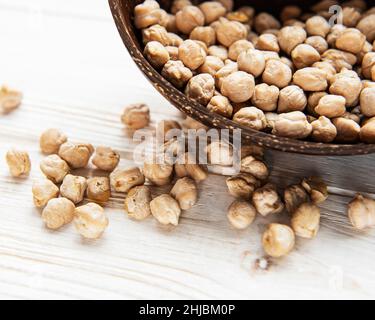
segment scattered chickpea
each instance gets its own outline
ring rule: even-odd
[[[277,214],[282,212],[284,208],[284,205],[279,196],[276,189],[275,185],[269,183],[264,186],[254,191],[252,198],[253,203],[257,211],[263,216],[267,216],[270,214]]]
[[[317,177],[310,177],[303,180],[301,184],[306,191],[307,191],[311,198],[311,199],[314,204],[320,204],[327,200],[328,196],[328,191],[327,186],[323,180],[321,178]]]
[[[266,253],[270,256],[275,258],[279,258],[286,255],[290,253],[294,247],[295,243],[295,236],[293,230],[288,226],[282,224],[272,223],[267,228],[263,235],[262,239],[263,247]]]
[[[74,176],[70,174],[66,175],[60,188],[60,192],[61,196],[66,198],[76,204],[80,203],[83,200],[84,196],[87,186],[87,182],[86,178],[79,176]]]
[[[150,204],[151,212],[158,222],[164,225],[168,225],[170,224],[176,226],[178,225],[181,212],[178,202],[171,196],[167,194],[163,194],[153,199]]]
[[[189,153],[185,153],[183,157],[183,163],[188,176],[190,177],[197,182],[200,182],[206,179],[207,179],[208,175],[206,170],[204,167],[197,163],[196,159],[191,155]]]
[[[253,156],[250,156],[252,155],[244,157],[241,161],[241,172],[243,173],[247,173],[252,175],[256,178],[260,180],[265,180],[267,179],[269,175],[269,171],[265,163],[257,159]]]
[[[306,21],[306,30],[309,36],[320,36],[324,38],[326,37],[329,32],[331,28],[329,24],[326,19],[320,16],[313,16]]]
[[[138,186],[129,190],[129,191],[125,199],[125,209],[129,217],[138,221],[143,220],[150,216],[151,214],[150,202],[152,201],[152,197],[150,189],[148,186]]]
[[[190,6],[186,6],[176,13],[176,25],[179,31],[185,34],[190,34],[195,27],[199,26],[203,26],[205,22],[205,17],[201,10],[198,7],[189,5]]]
[[[151,64],[153,66],[157,69],[160,69],[164,67],[164,66],[170,59],[169,53],[167,49],[160,43],[156,41],[152,41],[148,43],[147,44],[144,50],[144,54],[148,60]]]
[[[19,107],[22,101],[22,93],[16,90],[12,90],[4,86],[3,86],[1,87],[0,88],[0,114],[6,114],[11,112]]]
[[[237,175],[229,178],[226,181],[229,193],[233,196],[237,198],[241,198],[249,200],[256,188],[260,187],[260,182],[252,175],[248,173],[241,173]]]
[[[284,190],[284,198],[285,206],[288,212],[292,214],[293,213],[298,209],[298,207],[309,200],[309,197],[305,189],[300,185],[291,185]]]
[[[196,184],[193,180],[187,177],[185,177],[178,180],[177,181],[172,189],[170,193],[172,197],[173,197],[178,201],[179,205],[182,210],[188,210],[194,206],[197,202],[198,196],[198,192]]]
[[[35,206],[39,208],[44,207],[49,201],[50,200],[54,198],[57,198],[59,194],[59,188],[51,181],[47,179],[43,179],[34,183],[32,187],[33,201]]]
[[[325,95],[320,99],[318,105],[314,108],[315,112],[321,116],[324,116],[330,118],[334,118],[339,117],[345,114],[346,110],[345,106],[346,102],[345,98],[341,96],[335,95]]]
[[[108,147],[100,146],[96,148],[96,152],[92,160],[92,162],[97,168],[105,171],[112,172],[117,166],[120,160],[120,155],[110,147]]]
[[[277,112],[282,113],[294,111],[303,111],[307,104],[307,98],[303,90],[299,87],[295,85],[291,85],[284,88],[280,90],[278,103],[278,107]]]
[[[278,60],[272,59],[267,61],[262,77],[263,81],[264,82],[269,85],[274,85],[281,89],[289,85],[289,84],[292,79],[292,70],[285,64],[282,61]]]
[[[231,118],[233,113],[233,107],[230,102],[229,99],[224,96],[214,96],[212,98],[207,106],[207,109],[213,112],[221,115],[228,118]]]
[[[335,126],[337,130],[337,135],[335,140],[338,142],[343,143],[353,143],[358,141],[359,140],[360,130],[361,130],[360,125],[353,120],[342,117],[340,117],[332,120],[332,121]]]
[[[317,234],[319,230],[320,224],[320,209],[316,205],[309,203],[303,203],[294,213],[291,220],[291,226],[295,233],[295,235],[303,238],[310,239],[314,238]]]
[[[67,138],[65,134],[56,129],[49,129],[45,131],[44,131],[40,137],[40,148],[43,153],[48,155],[53,154],[57,154],[61,145],[67,141]]]
[[[67,162],[62,159],[57,155],[50,155],[43,159],[40,163],[40,168],[44,175],[50,180],[55,183],[59,183],[63,181],[64,177],[69,173],[70,169],[67,163]]]
[[[325,91],[328,85],[327,80],[327,76],[326,72],[318,68],[311,67],[307,67],[296,71],[293,77],[293,82],[304,90],[307,91]]]
[[[145,181],[145,177],[139,168],[135,167],[125,169],[117,169],[110,174],[110,182],[113,189],[117,192],[121,192],[125,193],[129,190],[135,186],[143,185]]]
[[[160,139],[164,139],[162,140],[167,141],[171,140],[180,134],[181,126],[177,121],[173,120],[163,120],[159,122],[158,122],[156,130],[156,136]]]
[[[312,131],[312,125],[308,122],[305,114],[299,111],[294,111],[288,113],[280,114],[275,120],[273,129],[272,133],[279,136],[297,139],[303,139],[309,136]]]
[[[322,116],[316,120],[311,123],[312,127],[312,133],[311,135],[313,140],[317,142],[328,143],[333,142],[335,139],[337,135],[337,130],[335,126],[333,124],[330,119],[324,116]]]
[[[58,155],[69,164],[70,167],[74,169],[86,167],[94,151],[93,145],[89,144],[73,143],[69,142],[65,142],[65,143],[61,145]]]
[[[304,43],[307,37],[306,31],[301,27],[299,26],[288,26],[281,29],[279,34],[278,37],[278,42],[279,44],[281,49],[285,52],[290,55],[294,48],[298,46],[300,44]]]
[[[198,6],[203,13],[205,17],[205,20],[206,24],[210,24],[215,21],[216,21],[221,17],[223,17],[226,13],[226,9],[220,2],[214,1],[207,1],[202,3]]]
[[[158,186],[163,186],[169,184],[171,180],[173,172],[173,165],[171,165],[165,162],[166,161],[161,161],[158,163],[159,161],[156,161],[156,157],[152,159],[146,159],[143,168],[143,173],[146,178],[152,183]]]
[[[233,43],[237,41],[242,39],[246,39],[247,35],[248,32],[246,28],[242,23],[235,21],[224,21],[217,26],[216,33],[218,42],[223,45],[229,48]]]
[[[11,175],[14,177],[28,176],[30,172],[31,168],[31,162],[28,153],[24,151],[21,151],[13,149],[6,153],[6,161]]]
[[[110,182],[109,178],[105,177],[95,177],[87,179],[87,198],[93,201],[96,202],[104,203],[108,201],[111,195]]]
[[[85,238],[90,239],[97,239],[101,237],[107,227],[109,223],[108,219],[105,213],[103,208],[99,205],[95,203],[88,203],[88,204],[76,208],[74,212],[74,224],[79,234]]]
[[[213,77],[209,74],[203,73],[205,74],[200,74],[191,78],[187,85],[185,92],[188,97],[196,101],[201,104],[206,106],[214,95],[215,89],[215,81]]]
[[[160,9],[160,6],[158,2],[154,0],[145,0],[144,2],[136,6],[134,10],[135,19],[134,22],[137,28],[140,29],[146,28],[153,25],[158,24],[166,24],[168,20],[168,14],[164,10]]]
[[[144,104],[135,104],[128,106],[124,111],[121,120],[128,128],[135,130],[144,128],[148,126],[150,121],[150,111],[148,106]]]
[[[42,218],[48,229],[56,230],[69,223],[73,220],[74,216],[75,206],[73,202],[65,198],[54,198],[49,200],[46,206],[42,212]]]
[[[255,85],[255,81],[253,76],[245,72],[241,71],[237,71],[229,75],[223,79],[221,86],[221,91],[223,95],[229,98],[232,102],[239,103],[244,102],[248,100],[253,96]]]
[[[246,201],[242,200],[235,200],[228,209],[227,217],[231,225],[236,229],[243,230],[249,227],[253,222],[256,216],[256,210],[251,204]]]
[[[233,121],[246,127],[253,128],[251,129],[258,130],[263,130],[266,126],[266,119],[265,115],[263,111],[255,107],[246,107],[241,109],[236,113],[235,113],[233,117]]]
[[[264,55],[261,51],[253,49],[250,49],[246,51],[241,53],[238,57],[237,61],[239,70],[244,71],[251,74],[255,77],[259,76],[263,73],[266,66],[266,61]]]
[[[362,195],[358,194],[348,205],[348,216],[350,221],[354,228],[361,230],[375,226],[375,202],[373,199],[367,198]]]
[[[233,146],[229,143],[222,141],[211,141],[211,142],[206,148],[207,157],[208,159],[208,163],[212,165],[225,166],[229,166],[233,165],[234,157],[234,155]]]

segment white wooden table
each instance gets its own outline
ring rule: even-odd
[[[106,208],[110,219],[110,225],[104,237],[96,242],[83,242],[71,225],[55,233],[46,230],[40,218],[40,212],[33,207],[31,196],[32,181],[41,177],[38,167],[41,156],[38,149],[38,136],[45,128],[56,127],[67,133],[71,139],[112,146],[121,152],[123,165],[130,164],[132,143],[119,120],[124,105],[135,102],[147,102],[152,108],[152,119],[154,123],[161,119],[180,115],[151,86],[136,68],[123,46],[111,17],[107,3],[103,0],[0,0],[0,82],[22,90],[26,96],[22,107],[10,115],[0,117],[0,298],[92,299],[153,298],[169,299],[176,298],[228,298],[249,299],[272,298],[375,298],[375,230],[360,234],[350,227],[345,212],[345,207],[354,191],[375,192],[374,156],[350,158],[311,158],[269,152],[266,159],[273,168],[273,180],[283,186],[311,173],[324,175],[330,183],[332,194],[329,201],[323,206],[322,229],[315,241],[298,240],[296,251],[286,258],[271,262],[268,270],[262,271],[255,267],[256,260],[263,256],[260,244],[261,233],[267,221],[260,218],[247,231],[239,232],[230,228],[225,217],[226,209],[233,199],[227,195],[224,177],[212,176],[201,185],[199,205],[182,215],[180,227],[171,229],[159,227],[152,218],[140,224],[127,219],[123,207],[123,195],[115,194]],[[14,179],[9,176],[4,159],[5,152],[12,147],[25,148],[32,157],[33,169],[30,178],[25,180]]]

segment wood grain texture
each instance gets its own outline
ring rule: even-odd
[[[123,207],[123,194],[114,194],[106,208],[111,224],[101,241],[83,241],[71,225],[57,232],[51,232],[45,229],[40,218],[40,212],[32,206],[31,183],[42,176],[37,166],[42,157],[38,149],[38,136],[46,127],[59,127],[73,140],[109,145],[120,151],[123,165],[131,163],[133,143],[119,120],[123,107],[132,102],[147,102],[152,108],[152,126],[160,119],[179,117],[179,113],[168,104],[142,76],[125,51],[113,22],[106,2],[99,0],[62,1],[52,0],[17,0],[0,0],[0,37],[5,44],[2,48],[0,63],[0,82],[20,89],[26,94],[22,108],[9,115],[0,117],[0,298],[94,299],[191,298],[240,298],[249,299],[274,298],[373,298],[375,294],[374,250],[375,232],[358,233],[350,227],[345,212],[347,203],[356,190],[375,194],[373,164],[374,156],[339,158],[314,158],[271,152],[267,153],[267,161],[273,167],[272,179],[281,187],[311,173],[323,175],[330,183],[332,195],[323,206],[322,229],[315,241],[298,240],[296,251],[286,258],[270,262],[269,270],[263,271],[256,267],[256,260],[264,256],[260,244],[260,236],[268,220],[260,218],[248,230],[241,232],[231,229],[225,217],[226,209],[233,199],[227,194],[224,177],[212,175],[200,187],[200,198],[197,206],[184,213],[179,228],[162,228],[151,218],[140,224],[127,219]],[[13,146],[29,150],[34,170],[28,179],[14,179],[9,176],[4,159],[5,152]],[[287,221],[287,216],[275,217],[279,221]],[[85,174],[96,174],[91,168]],[[154,189],[156,195],[164,190]]]

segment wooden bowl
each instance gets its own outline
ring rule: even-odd
[[[359,155],[373,153],[375,152],[375,145],[359,143],[350,145],[338,144],[326,144],[307,141],[303,141],[280,137],[270,134],[257,131],[238,124],[224,117],[208,111],[206,107],[188,98],[165,79],[155,70],[143,56],[143,47],[139,30],[136,30],[133,24],[133,11],[135,6],[144,0],[109,0],[109,2],[116,25],[124,43],[136,64],[157,90],[172,104],[181,111],[192,118],[201,122],[210,127],[226,129],[241,129],[243,139],[257,145],[286,152],[306,154],[331,156],[336,155]],[[284,0],[275,0],[271,1],[257,0],[237,0],[236,5],[244,4],[253,6],[257,9],[275,13],[279,13],[281,7],[287,4],[297,4],[301,7],[302,1]],[[163,8],[168,9],[171,2],[170,0],[158,0]],[[318,1],[305,0],[302,5],[307,6]]]

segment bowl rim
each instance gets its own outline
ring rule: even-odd
[[[331,156],[363,155],[375,153],[375,144],[366,144],[362,143],[352,144],[330,144],[286,138],[248,128],[218,114],[214,114],[202,105],[189,98],[182,92],[176,88],[157,71],[150,64],[144,56],[140,48],[140,42],[133,40],[137,38],[132,29],[126,22],[123,2],[128,0],[108,0],[116,26],[124,44],[133,60],[144,75],[161,94],[175,107],[190,117],[206,125],[219,129],[242,129],[242,138],[251,143],[263,147],[284,152],[312,155]]]

